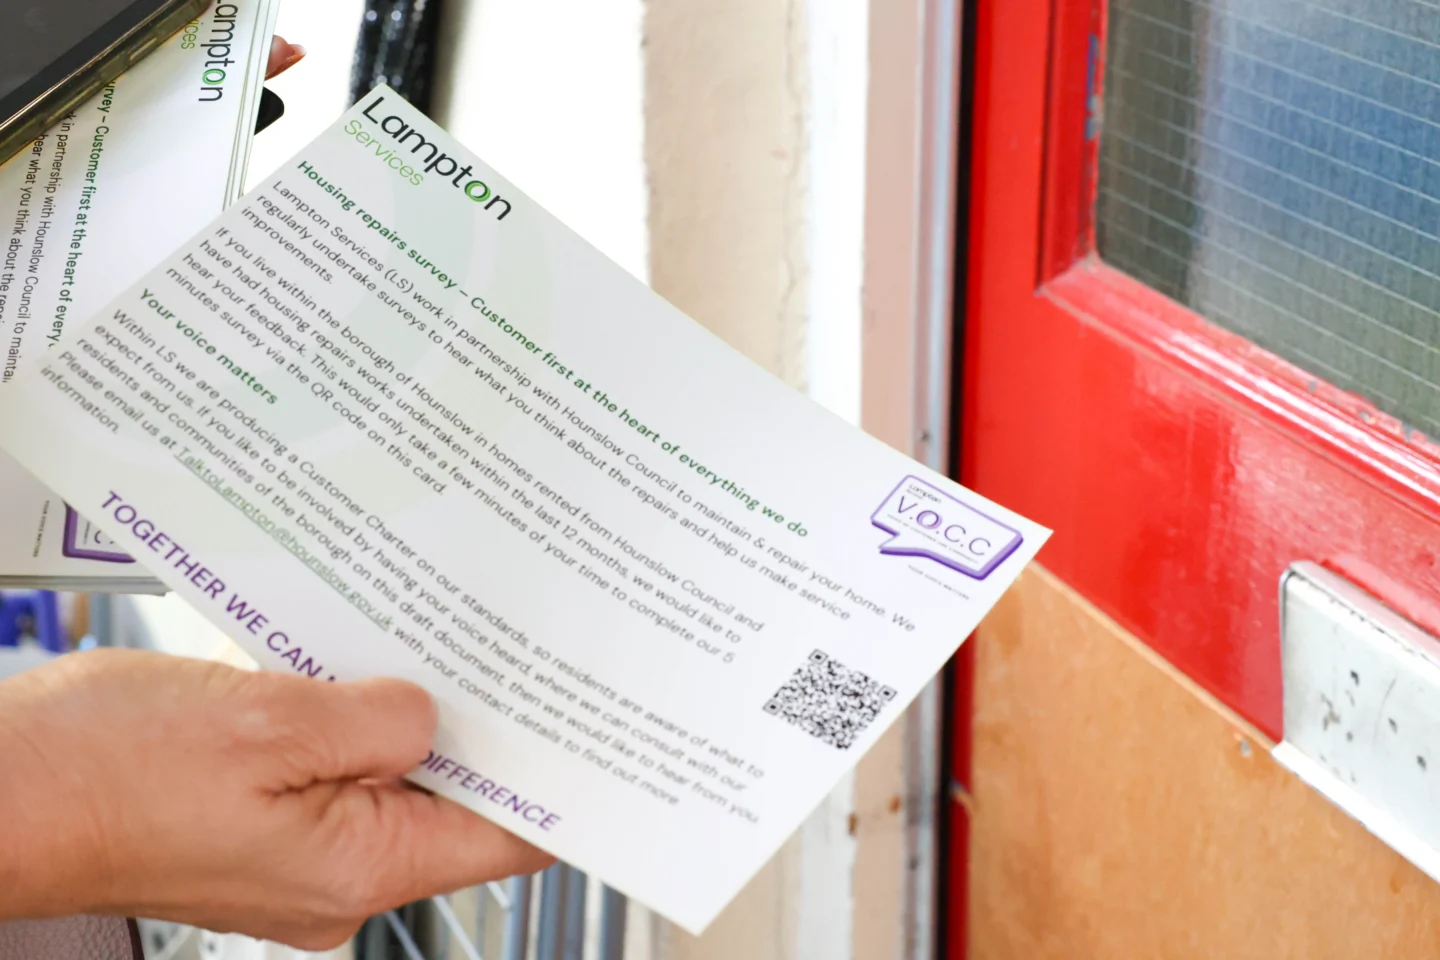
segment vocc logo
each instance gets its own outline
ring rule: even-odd
[[[871,517],[873,525],[893,535],[880,548],[881,554],[927,558],[975,579],[983,580],[1021,545],[1023,538],[1019,531],[986,515],[921,478],[908,475]]]
[[[899,512],[902,516],[911,511],[918,511],[914,516],[914,521],[919,527],[939,533],[946,541],[968,551],[972,556],[983,557],[993,551],[994,543],[983,535],[972,535],[962,523],[950,523],[936,511],[929,509],[920,509],[918,502],[912,501],[909,505],[899,504]]]

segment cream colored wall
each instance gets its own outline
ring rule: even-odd
[[[646,162],[649,175],[652,284],[656,290],[756,362],[797,386],[804,386],[805,295],[808,279],[805,258],[805,83],[803,3],[798,0],[652,0],[647,5],[645,28],[645,102]]]
[[[657,291],[755,361],[795,385],[804,386],[807,269],[805,253],[805,83],[803,3],[772,0],[650,0],[645,19],[645,153],[649,185],[652,284]],[[663,931],[664,956],[677,960],[790,960],[796,953],[801,847],[793,838],[700,939],[670,929]]]
[[[860,294],[871,278],[866,263],[868,155],[865,147],[875,116],[865,107],[870,91],[872,5],[866,0],[650,0],[646,23],[646,154],[649,173],[652,282],[656,289],[746,354],[851,421],[860,420],[861,329],[869,319]],[[903,815],[892,802],[901,789],[901,735],[897,731],[867,756],[860,775],[847,779],[703,939],[667,936],[668,956],[683,960],[738,957],[890,960],[902,955]],[[917,41],[914,23],[879,40],[897,50]],[[911,97],[915,90],[896,83],[884,92]],[[897,303],[892,318],[908,323],[905,304]],[[913,162],[914,135],[900,145]],[[895,186],[902,192],[915,178],[902,175]],[[892,256],[889,268],[914,271]]]

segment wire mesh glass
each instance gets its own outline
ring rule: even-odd
[[[1415,429],[1440,437],[1440,53],[1440,4],[1418,0],[1110,0],[1097,224],[1101,258],[1200,313],[1339,387],[1358,393]]]

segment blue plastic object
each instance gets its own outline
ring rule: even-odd
[[[0,594],[0,646],[18,647],[24,634],[23,624],[28,620],[35,639],[42,648],[53,653],[63,653],[68,651],[68,645],[60,622],[58,601],[55,593],[47,591],[32,591],[28,592],[9,592]]]

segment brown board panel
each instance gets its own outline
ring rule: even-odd
[[[1024,576],[977,633],[969,956],[974,960],[1084,960],[1088,958],[1213,958],[1417,960],[1440,956],[1440,887],[1271,759],[1264,739],[1049,573],[1037,567]]]

